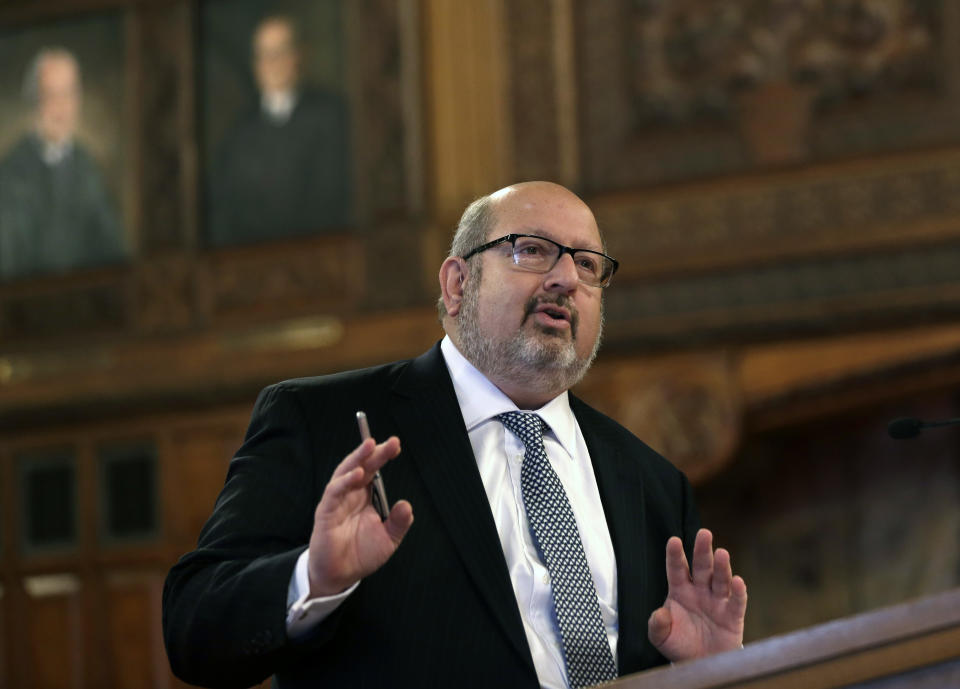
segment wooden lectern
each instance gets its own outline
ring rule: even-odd
[[[748,644],[744,649],[635,674],[602,686],[621,689],[830,689],[843,687],[861,689],[937,689],[960,688],[960,588],[941,594]]]

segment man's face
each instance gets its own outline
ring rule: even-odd
[[[581,284],[571,256],[565,254],[556,266],[546,274],[528,272],[513,264],[510,243],[505,243],[482,253],[472,260],[482,262],[478,285],[476,269],[468,275],[458,322],[460,345],[468,359],[491,378],[504,377],[518,379],[554,376],[555,387],[565,389],[576,383],[586,372],[598,348],[602,325],[602,289]],[[512,233],[537,234],[571,247],[602,251],[602,245],[595,220],[589,208],[571,192],[556,185],[535,184],[509,188],[495,197],[496,224],[487,241]]]
[[[38,98],[36,114],[37,125],[40,136],[49,143],[64,143],[72,138],[76,130],[80,107],[80,97],[79,82],[76,64],[68,58],[53,56],[42,60],[37,73]]]
[[[295,88],[298,80],[299,56],[295,45],[291,28],[285,20],[268,20],[257,29],[254,38],[254,74],[260,90],[268,94],[288,91]]]

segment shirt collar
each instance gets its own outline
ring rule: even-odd
[[[71,137],[66,140],[61,142],[50,142],[46,140],[37,132],[36,138],[39,149],[40,157],[47,166],[55,166],[62,162],[73,151],[73,141]]]
[[[510,411],[520,411],[514,402],[510,399],[462,355],[447,334],[441,342],[441,351],[450,374],[468,433],[502,413]],[[554,436],[571,458],[576,447],[576,420],[570,407],[568,393],[564,391],[535,412],[547,423]]]
[[[296,92],[292,91],[274,92],[263,92],[261,95],[261,107],[263,112],[272,123],[279,125],[285,124],[289,120],[298,101],[298,96]]]

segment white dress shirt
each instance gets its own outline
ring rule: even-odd
[[[62,163],[72,151],[74,146],[72,138],[59,142],[53,142],[45,140],[38,132],[37,136],[41,144],[40,157],[47,166],[52,167]]]
[[[261,107],[262,111],[273,124],[279,126],[284,124],[289,120],[298,101],[298,95],[295,91],[272,92],[263,92],[261,96]]]
[[[521,466],[524,455],[523,443],[496,418],[497,414],[518,410],[517,406],[461,355],[448,336],[441,342],[441,350],[450,374],[494,519],[538,677],[542,687],[559,689],[569,687],[559,632],[556,623],[548,572],[534,545],[524,506],[521,487]],[[543,436],[548,458],[563,486],[575,516],[584,550],[597,591],[602,618],[614,659],[616,655],[618,632],[616,561],[592,465],[582,434],[570,407],[567,393],[563,393],[536,411],[550,428]],[[302,635],[332,612],[356,587],[329,598],[308,600],[307,554],[306,550],[299,559],[288,590],[287,631],[292,638]]]

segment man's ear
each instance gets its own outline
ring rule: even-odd
[[[465,260],[459,257],[449,257],[442,263],[439,273],[439,281],[447,315],[453,317],[457,316],[461,307],[463,296],[463,283],[467,276],[467,265]]]

